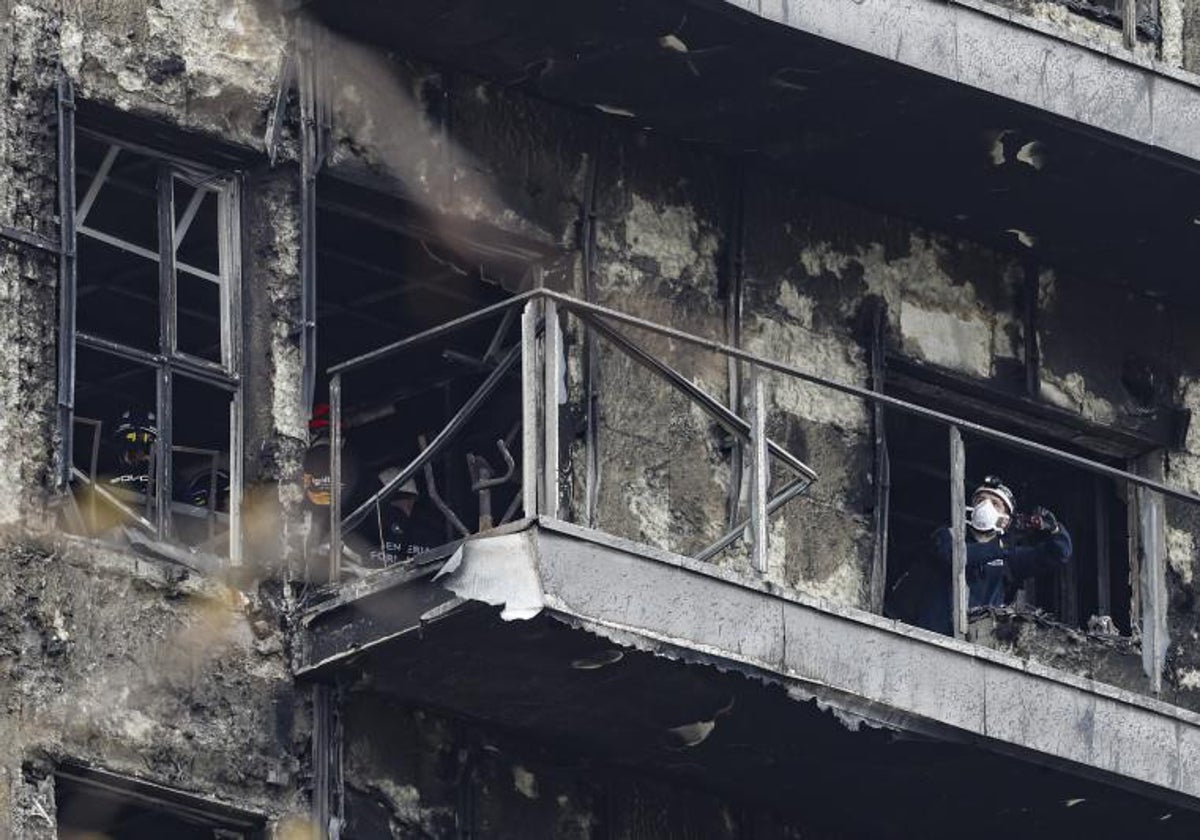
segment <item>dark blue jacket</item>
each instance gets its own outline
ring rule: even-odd
[[[968,587],[968,608],[984,606],[1001,606],[1008,602],[1010,595],[1025,579],[1054,571],[1066,565],[1072,556],[1073,547],[1069,531],[1060,523],[1056,533],[1035,533],[1028,541],[1016,542],[1004,536],[985,542],[967,540],[966,578]],[[949,588],[944,592],[929,592],[917,621],[920,626],[947,634],[952,632]],[[949,528],[943,527],[933,533],[931,558],[940,578],[949,584],[952,567],[952,536]]]

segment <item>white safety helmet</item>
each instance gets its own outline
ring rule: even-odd
[[[378,478],[382,486],[386,486],[400,474],[401,470],[397,467],[388,467],[378,473]],[[419,496],[419,491],[417,485],[414,479],[410,478],[396,489],[396,493],[413,496]]]

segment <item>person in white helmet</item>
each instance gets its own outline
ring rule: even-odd
[[[432,524],[435,520],[424,507],[416,482],[410,478],[403,483],[386,499],[377,504],[376,516],[367,520],[364,526],[371,525],[373,546],[369,555],[376,566],[387,566],[408,561],[423,552],[446,542],[444,530]],[[390,467],[378,473],[379,484],[386,486],[401,473],[397,467]]]
[[[999,479],[991,475],[972,493],[967,513],[966,580],[968,588],[968,608],[1005,605],[1011,602],[1028,578],[1058,570],[1070,562],[1073,548],[1069,532],[1048,509],[1039,506],[1031,515],[1017,514],[1014,493]],[[948,591],[927,592],[915,621],[920,626],[948,634],[953,630]],[[942,527],[933,533],[931,555],[941,580],[945,580],[952,566],[953,539],[950,527]]]

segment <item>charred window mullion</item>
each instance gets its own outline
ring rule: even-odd
[[[177,353],[177,325],[176,308],[177,294],[175,262],[174,192],[172,171],[167,165],[160,165],[158,172],[158,207],[159,291],[160,353],[169,358]]]
[[[85,452],[64,448],[63,479],[97,486],[92,498],[102,499],[124,517],[162,540],[171,539],[208,551],[222,544],[194,527],[198,506],[209,505],[209,524],[227,511],[230,524],[239,522],[240,493],[225,483],[241,479],[240,464],[217,467],[217,456],[240,459],[242,419],[240,392],[237,309],[240,305],[241,249],[237,180],[235,174],[205,168],[84,129],[78,132],[81,143],[70,189],[59,196],[84,250],[77,265],[78,281],[62,284],[72,306],[63,305],[59,404],[63,424],[88,423],[93,429],[93,455],[89,471]],[[132,494],[129,464],[114,442],[105,482],[97,482],[96,452],[101,435],[110,438],[122,422],[150,424],[153,442],[139,474],[145,489],[133,508],[108,486],[116,483]],[[89,534],[120,541],[123,529],[107,527],[94,516]],[[212,452],[207,484],[200,489],[199,453]],[[237,562],[239,539],[230,532],[228,540],[231,561]],[[85,362],[73,364],[76,348],[85,354]],[[64,319],[74,311],[79,325],[67,325]],[[217,469],[229,470],[218,484]]]
[[[58,414],[57,419],[59,443],[57,484],[60,491],[68,492],[72,477],[75,386],[75,353],[77,288],[75,210],[76,203],[75,108],[73,82],[64,76],[59,79],[57,94],[57,161],[59,229],[59,330],[58,353]]]

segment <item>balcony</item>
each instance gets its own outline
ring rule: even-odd
[[[674,774],[776,807],[795,807],[797,793],[790,778],[821,779],[802,794],[811,805],[870,832],[881,815],[924,824],[922,788],[944,790],[964,819],[1002,807],[968,780],[991,772],[1020,799],[1026,762],[1042,765],[1037,801],[1021,819],[1039,827],[1062,818],[1071,829],[1128,818],[1133,831],[1178,805],[1190,810],[1199,792],[1191,768],[1200,758],[1200,716],[1145,696],[968,642],[974,616],[967,614],[965,556],[966,441],[980,440],[1132,488],[1143,520],[1140,559],[1151,582],[1163,573],[1156,547],[1166,498],[1194,506],[1200,499],[1162,482],[873,390],[820,377],[756,354],[537,287],[506,300],[331,368],[332,453],[340,452],[343,378],[411,354],[418,345],[448,343],[454,333],[498,321],[488,375],[439,433],[377,493],[348,512],[331,503],[329,576],[341,581],[354,554],[341,539],[409,480],[422,474],[497,392],[520,388],[520,435],[512,503],[501,517],[480,498],[480,528],[470,528],[441,500],[438,506],[466,532],[463,538],[326,590],[306,612],[295,665],[302,679],[367,685],[392,697],[564,741],[617,762]],[[770,524],[822,478],[767,434],[766,387],[799,380],[875,411],[912,417],[941,428],[950,471],[944,502],[958,545],[945,595],[953,606],[954,638],[806,594],[769,577]],[[565,480],[574,451],[560,435],[571,367],[562,348],[564,316],[570,317],[700,408],[743,447],[749,467],[746,514],[721,540],[688,557],[582,526],[579,490]],[[748,367],[750,417],[742,418],[641,345],[634,336],[658,335]],[[861,762],[890,766],[885,808],[864,815],[841,793]],[[1141,645],[1150,669],[1165,642],[1155,629],[1165,607],[1152,584],[1144,594]],[[1126,810],[1063,814],[1080,797],[1103,799]],[[721,562],[723,553],[748,540],[750,567]],[[876,541],[886,538],[887,516],[876,519]],[[958,823],[938,811],[941,826]]]

